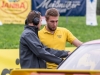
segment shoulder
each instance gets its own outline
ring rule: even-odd
[[[62,27],[57,27],[57,32],[59,32],[67,34],[72,34],[72,32],[66,28]]]
[[[41,33],[45,30],[42,29],[37,32],[40,33]]]
[[[31,35],[35,35],[35,32],[31,31],[33,30],[26,29],[22,32],[22,36],[25,37]]]
[[[69,30],[67,28],[61,27],[57,27],[58,32],[59,31],[68,32]]]
[[[39,29],[38,34],[42,34],[42,33],[46,32],[45,27],[45,26],[40,30]]]

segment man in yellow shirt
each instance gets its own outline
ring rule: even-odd
[[[68,29],[61,27],[57,27],[58,23],[59,15],[59,11],[58,13],[57,9],[53,8],[51,8],[47,10],[45,14],[45,18],[46,18],[47,25],[46,26],[45,25],[43,29],[39,31],[39,37],[41,42],[46,46],[50,48],[61,50],[65,50],[66,43],[68,42],[72,44],[77,47],[78,47],[83,43],[77,39]],[[48,68],[56,68],[57,66],[56,65],[48,64]]]

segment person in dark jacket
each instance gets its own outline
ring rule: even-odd
[[[24,31],[22,33],[20,39],[20,46],[19,48],[20,52],[19,50],[20,64],[21,68],[47,68],[46,66],[46,62],[51,62],[56,64],[60,64],[62,62],[62,58],[64,58],[70,54],[70,52],[68,51],[62,51],[56,50],[49,48],[45,47],[40,41],[38,37],[38,30],[40,29],[41,23],[41,16],[40,12],[34,11],[33,11],[29,12],[29,13],[25,22],[26,22],[25,25]],[[53,42],[52,40],[51,42]]]

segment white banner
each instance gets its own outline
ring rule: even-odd
[[[96,11],[97,7],[97,0],[86,0],[86,25],[97,26]]]

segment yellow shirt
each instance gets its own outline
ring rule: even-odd
[[[66,44],[67,42],[72,43],[74,39],[75,41],[76,37],[68,30],[66,28],[58,27],[57,28],[54,34],[53,34],[46,30],[45,25],[44,28],[39,31],[38,33],[40,41],[46,46],[50,48],[61,50],[65,50]],[[54,68],[58,67],[57,66],[50,64],[46,65],[49,67],[47,68],[52,68],[53,67]]]

